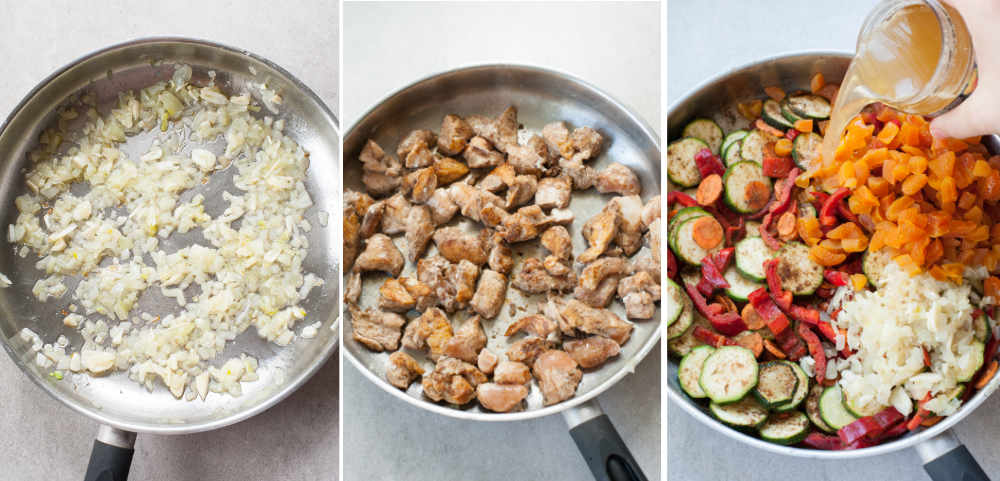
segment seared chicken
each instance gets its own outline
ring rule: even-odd
[[[565,122],[557,121],[545,125],[542,130],[542,136],[550,151],[556,155],[562,156],[564,145],[571,156],[572,154],[569,150],[571,147],[569,140],[570,133]]]
[[[584,224],[582,231],[584,238],[588,241],[589,247],[578,257],[577,261],[581,263],[587,263],[591,262],[604,253],[617,234],[620,222],[620,213],[618,204],[614,203],[608,203],[600,213],[593,217]]]
[[[621,195],[638,195],[641,191],[641,186],[637,177],[630,169],[622,164],[616,162],[611,164],[599,173],[595,180],[595,186],[599,193],[617,193]]]
[[[567,229],[560,225],[556,225],[545,230],[541,237],[541,245],[555,256],[560,259],[568,260],[572,259],[572,239]]]
[[[407,219],[409,215],[409,211],[412,206],[402,193],[397,193],[385,201],[385,206],[382,218],[382,232],[388,235],[393,235],[405,232],[407,224]]]
[[[437,185],[443,186],[454,182],[464,177],[468,174],[469,170],[468,166],[464,163],[450,157],[436,157],[433,167],[437,176]]]
[[[641,199],[638,195],[632,195],[628,196],[621,196],[613,198],[611,202],[618,204],[620,215],[620,220],[619,231],[614,242],[623,250],[624,254],[630,256],[640,249],[642,245],[642,234],[643,230],[642,217],[643,205]]]
[[[489,319],[495,318],[500,312],[506,298],[506,279],[504,275],[489,269],[484,269],[481,274],[476,291],[470,305],[474,311],[484,318]]]
[[[644,229],[648,229],[652,222],[660,217],[660,196],[658,195],[648,201],[643,207],[640,218]]]
[[[425,371],[411,356],[402,351],[398,351],[390,354],[386,371],[386,378],[390,384],[400,389],[406,390],[412,382],[421,376]]]
[[[431,167],[426,167],[415,171],[407,175],[404,180],[405,190],[410,191],[410,199],[415,203],[422,204],[428,201],[432,196],[437,186],[437,175],[435,169]]]
[[[425,148],[436,145],[437,137],[435,133],[429,130],[413,130],[400,142],[397,148],[397,156],[404,158],[415,148],[422,142]],[[408,165],[407,168],[415,168]]]
[[[468,303],[474,296],[477,278],[479,274],[479,267],[467,260],[463,259],[459,263],[451,265],[448,270],[448,293],[450,297],[442,299],[439,295],[439,300],[448,312],[453,312],[456,310],[466,307]]]
[[[464,321],[445,345],[443,353],[447,356],[457,358],[472,363],[477,362],[479,352],[485,347],[487,340],[480,324],[480,320],[479,316],[472,316]]]
[[[351,269],[360,250],[361,239],[360,235],[361,225],[361,220],[353,208],[347,207],[346,204],[343,210],[343,237],[344,269]]]
[[[494,167],[499,165],[504,162],[504,157],[502,153],[493,150],[491,143],[486,139],[477,135],[471,139],[463,154],[463,157],[470,168],[479,168]]]
[[[393,351],[398,348],[401,335],[401,330],[406,321],[404,317],[395,313],[385,312],[368,308],[363,310],[353,305],[348,305],[352,323],[352,338],[369,349],[377,352],[386,351]]]
[[[546,269],[542,261],[536,258],[527,258],[522,263],[520,269],[516,271],[513,277],[512,284],[515,288],[528,293],[542,293],[550,291],[567,291],[573,288],[576,283],[576,275],[571,271],[566,277],[556,277],[551,275]]]
[[[514,145],[507,145],[507,161],[513,166],[517,173],[537,176],[542,174],[546,167],[547,159],[539,154],[536,150],[528,146]]]
[[[451,262],[458,262],[462,260],[467,260],[477,265],[485,264],[488,259],[487,232],[482,232],[478,234],[469,232],[457,226],[441,227],[433,234],[433,240],[440,254]]]
[[[379,201],[370,205],[364,215],[360,226],[359,235],[362,239],[367,239],[379,231],[381,226],[381,222],[385,209],[385,201]]]
[[[502,361],[496,367],[493,374],[493,381],[500,384],[526,384],[530,382],[532,378],[531,372],[529,366],[521,362],[511,361]]]
[[[572,181],[574,190],[583,190],[588,189],[593,186],[596,181],[597,172],[592,167],[585,165],[579,161],[574,161],[563,158],[559,160],[559,166],[562,172],[568,176]]]
[[[572,181],[567,177],[547,177],[540,180],[534,198],[535,204],[544,209],[555,208],[564,208],[568,207],[572,190]]]
[[[649,272],[641,271],[624,279],[618,285],[618,294],[626,308],[626,314],[628,318],[637,319],[651,319],[655,313],[655,302],[660,300],[660,286]]]
[[[469,140],[475,134],[471,127],[461,118],[455,115],[446,115],[443,120],[437,144],[439,151],[447,155],[458,155],[464,150]]]
[[[575,393],[583,374],[575,360],[566,352],[558,350],[549,350],[539,355],[532,365],[533,376],[538,380],[545,406],[552,405],[572,397]]]
[[[405,239],[407,243],[407,257],[409,261],[415,263],[423,253],[434,232],[434,225],[430,208],[425,205],[417,205],[410,208],[407,220]]]
[[[400,277],[398,280],[406,290],[415,300],[415,309],[422,312],[437,304],[437,300],[432,289],[425,284],[414,278],[408,277]]]
[[[450,221],[459,210],[458,206],[451,198],[446,188],[437,188],[431,197],[425,204],[431,211],[432,219],[435,225],[441,225]]]
[[[506,199],[506,209],[510,210],[525,204],[532,200],[535,196],[538,185],[538,181],[536,177],[531,175],[517,175],[508,189]]]
[[[353,271],[348,275],[348,279],[346,283],[344,297],[345,303],[354,304],[358,304],[362,290],[362,281],[360,272]]]
[[[482,383],[477,388],[477,399],[482,407],[491,411],[498,412],[509,412],[519,405],[529,393],[529,388],[524,385],[508,385],[493,383]]]
[[[444,348],[453,335],[452,325],[444,312],[437,308],[430,308],[421,315],[407,324],[402,339],[402,345],[408,349],[419,350],[429,349],[429,356],[433,359],[438,359],[444,352]]]
[[[502,236],[498,238],[497,235],[494,235],[488,257],[488,262],[489,268],[503,274],[507,274],[512,270],[514,262],[513,258],[513,254],[510,248],[505,241],[503,241]]]
[[[495,168],[481,180],[477,186],[481,189],[489,192],[496,193],[500,192],[513,184],[517,173],[512,165],[508,163],[502,163]]]
[[[633,327],[631,323],[623,320],[610,310],[591,307],[575,299],[569,299],[564,303],[560,313],[565,320],[567,324],[584,333],[604,336],[612,339],[621,346],[629,339]]]
[[[354,264],[354,270],[359,272],[370,271],[383,271],[394,277],[398,276],[402,270],[405,262],[403,256],[393,242],[391,238],[383,234],[375,234],[367,240],[365,249],[358,257]]]
[[[406,154],[401,154],[400,157],[404,159],[405,168],[412,169],[424,168],[433,166],[435,159],[430,147],[435,144],[429,144],[422,140],[418,140]]]
[[[570,159],[570,160],[582,162],[594,158],[601,152],[603,141],[603,137],[596,130],[585,126],[574,129],[569,139],[573,151],[568,156],[564,151],[562,156]]]
[[[568,341],[563,344],[563,348],[582,368],[587,369],[598,367],[612,357],[619,355],[621,349],[618,343],[611,339],[600,336],[591,336],[581,339]]]
[[[416,300],[399,280],[390,278],[385,281],[379,289],[379,298],[378,302],[379,308],[387,311],[400,312],[404,312],[408,311],[416,306]]]
[[[438,360],[434,370],[423,377],[422,384],[424,395],[435,401],[443,400],[451,404],[460,405],[466,404],[475,397],[475,390],[477,386],[488,381],[487,377],[473,365],[458,359],[444,356]]]
[[[596,289],[601,282],[606,278],[610,276],[622,275],[626,273],[628,267],[626,261],[619,257],[602,257],[585,266],[579,277],[579,287],[590,290]]]
[[[477,366],[480,371],[488,375],[492,374],[499,361],[499,357],[487,348],[483,348],[480,352],[477,358]]]
[[[541,314],[533,314],[519,318],[510,324],[505,332],[506,337],[512,336],[518,332],[524,331],[532,335],[542,338],[548,338],[549,335],[555,332],[558,328],[556,321]]]
[[[574,289],[573,296],[576,299],[592,307],[596,307],[600,308],[607,307],[612,301],[615,296],[620,276],[618,275],[609,275],[601,280],[599,284],[593,289],[589,289],[579,285]]]
[[[555,347],[555,343],[539,337],[529,336],[513,343],[506,352],[507,360],[525,363],[530,365],[540,354]]]
[[[359,157],[362,163],[363,172],[362,181],[365,185],[368,192],[378,195],[385,195],[397,190],[401,183],[402,166],[398,160],[385,153],[378,144],[369,139]]]
[[[518,130],[517,109],[513,106],[508,106],[496,120],[495,124],[496,134],[496,140],[492,141],[496,148],[502,152],[510,153],[510,147],[518,145]]]

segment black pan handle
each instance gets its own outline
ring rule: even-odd
[[[923,466],[925,471],[933,481],[990,481],[988,476],[968,450],[957,438],[951,430],[948,430],[920,444],[916,448],[923,461]]]
[[[88,467],[85,476],[85,481],[127,481],[134,452],[134,445],[136,434],[102,425],[94,442]]]
[[[563,412],[570,429],[570,434],[588,465],[596,481],[649,481],[641,469],[608,417],[601,409],[596,401],[591,401]]]

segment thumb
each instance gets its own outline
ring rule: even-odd
[[[996,127],[991,127],[992,110],[982,95],[974,94],[952,110],[932,120],[930,127],[932,135],[937,138],[966,138],[995,133]]]

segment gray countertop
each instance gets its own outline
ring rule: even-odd
[[[349,127],[361,114],[390,92],[426,75],[463,65],[503,61],[534,64],[567,71],[601,88],[631,107],[658,131],[660,115],[659,13],[657,4],[536,4],[470,5],[359,3],[347,2],[344,9],[344,83],[350,95],[344,99],[345,127]],[[561,415],[528,421],[504,423],[473,422],[447,418],[415,408],[382,391],[345,360],[343,369],[344,445],[344,479],[459,480],[592,479],[568,432]],[[660,479],[660,350],[656,347],[634,372],[598,398],[650,479]],[[515,33],[497,33],[499,29],[512,27]]]
[[[282,1],[279,9],[276,2],[195,1],[131,2],[122,0],[95,2],[64,1],[28,2],[1,0],[0,9],[6,19],[0,33],[0,63],[5,71],[0,77],[0,116],[4,117],[36,83],[56,69],[89,52],[108,45],[140,37],[178,35],[205,39],[241,47],[273,60],[305,82],[336,111],[339,100],[338,29],[338,2]],[[304,480],[337,479],[339,426],[339,363],[335,356],[311,381],[283,402],[250,420],[212,432],[180,436],[139,436],[130,479],[183,480],[205,479],[220,480],[270,479]],[[0,460],[1,479],[82,479],[97,424],[54,401],[20,372],[5,354],[0,356]]]
[[[785,0],[765,2],[738,2],[718,0],[686,1],[675,0],[670,2],[668,14],[668,105],[707,78],[731,68],[762,58],[786,52],[806,50],[832,50],[853,51],[857,33],[863,19],[875,2],[868,0],[855,0],[824,3],[821,11],[818,3]],[[918,456],[911,450],[855,461],[820,461],[782,457],[749,447],[721,435],[701,424],[677,407],[669,407],[667,423],[669,479],[680,481],[739,479],[877,480],[926,480]],[[1000,432],[1000,397],[994,396],[956,427],[957,433],[988,473],[1000,473],[1000,460],[996,456],[996,439]]]

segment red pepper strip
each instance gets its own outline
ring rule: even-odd
[[[771,259],[764,263],[767,285],[770,290],[772,298],[778,306],[794,319],[813,325],[817,325],[820,321],[820,316],[818,310],[792,304],[793,296],[791,292],[785,291],[781,285],[781,281],[777,271],[778,265],[780,261],[777,259]]]
[[[842,450],[850,450],[861,449],[871,447],[877,445],[877,443],[864,438],[862,438],[849,445],[843,447]]]
[[[667,249],[668,255],[668,260],[667,264],[668,268],[668,279],[673,279],[677,276],[678,268],[677,261],[671,249]]]
[[[812,203],[817,212],[822,209],[822,207],[826,201],[829,197],[829,194],[821,191],[815,191],[811,193],[812,195]]]
[[[745,231],[745,222],[743,217],[739,217],[736,225],[731,225],[725,228],[725,233],[726,241],[727,245],[734,245],[737,240],[737,236]]]
[[[831,323],[825,321],[821,321],[816,325],[821,334],[836,346],[837,331]],[[853,353],[847,346],[845,341],[845,345],[841,351],[842,356],[846,359],[850,357]],[[846,339],[846,330],[841,330],[842,336]]]
[[[797,167],[790,170],[782,185],[781,192],[775,194],[776,202],[769,207],[769,212],[775,216],[778,216],[787,211],[791,204],[792,198],[791,194],[792,190],[795,186],[795,181],[802,171]]]
[[[863,273],[862,264],[863,256],[857,255],[851,257],[851,260],[845,262],[839,266],[839,270],[848,274],[854,274]]]
[[[773,334],[777,336],[787,328],[790,323],[786,316],[781,311],[774,302],[768,293],[766,288],[761,288],[749,294],[748,299],[758,313],[764,318]]]
[[[727,337],[712,331],[702,326],[696,326],[693,332],[694,337],[707,344],[717,348],[724,345],[737,345],[737,343]]]
[[[797,129],[793,128],[792,129],[788,129],[785,134],[785,137],[789,140],[790,140],[794,141],[797,136],[801,134],[800,133]]]
[[[834,289],[825,287],[819,287],[816,292],[816,296],[825,299],[830,299],[835,293]]]
[[[792,159],[789,157],[765,156],[762,163],[763,174],[768,177],[779,178],[785,178],[788,174],[794,165]]]
[[[919,427],[926,417],[930,412],[923,407],[933,397],[929,391],[924,398],[919,402],[917,411],[907,424],[907,430],[912,431]]]
[[[672,191],[668,193],[667,200],[668,207],[672,204],[679,203],[685,207],[690,207],[698,205],[697,200],[691,197],[691,196],[679,191]]]
[[[870,416],[866,416],[856,420],[840,429],[837,433],[843,445],[848,446],[859,440],[871,437],[875,437],[883,431],[882,427],[876,422],[874,418]]]
[[[755,213],[744,216],[746,220],[758,220],[762,218],[769,213],[770,206],[774,203],[774,198],[768,200],[768,202],[763,209]],[[1000,215],[997,216],[1000,217]]]
[[[887,407],[873,416],[873,418],[880,427],[879,432],[876,434],[869,433],[869,440],[876,440],[884,432],[892,426],[896,425],[901,421],[905,420],[905,417],[894,407]]]
[[[789,360],[797,361],[808,353],[802,341],[791,329],[785,329],[780,335],[776,335],[776,338],[779,342],[779,346],[787,355]]]
[[[747,329],[747,327],[741,316],[736,312],[724,312],[724,307],[720,304],[716,303],[709,305],[704,297],[695,286],[685,283],[685,289],[695,306],[719,333],[729,336],[733,336]]]
[[[837,203],[837,207],[839,214],[847,220],[856,224],[860,223],[858,219],[854,213],[850,211],[844,200]]]
[[[735,249],[734,247],[729,247],[712,254],[712,259],[716,266],[721,271],[725,271],[729,266],[734,257]]]
[[[731,247],[715,253],[706,255],[702,260],[701,267],[702,277],[697,286],[698,290],[707,297],[711,295],[716,289],[725,289],[731,286],[724,278],[722,273],[727,267],[733,256],[735,249]]]
[[[827,281],[836,286],[844,286],[848,285],[849,281],[849,276],[844,272],[830,269],[826,269],[824,273],[824,277]]]
[[[787,310],[788,315],[801,322],[813,325],[818,325],[821,321],[819,310],[793,304],[792,303]]]
[[[822,383],[825,379],[827,363],[826,356],[821,342],[819,338],[806,323],[799,323],[797,330],[799,335],[806,342],[808,349],[814,360],[814,370],[817,381]],[[845,444],[850,444],[850,442],[845,442]]]
[[[842,443],[839,437],[834,435],[825,435],[818,432],[811,432],[802,442],[803,445],[816,449],[823,450],[840,450],[842,447]]]
[[[899,437],[907,432],[907,423],[905,419],[891,428],[887,430],[879,437],[878,442],[880,443],[887,440]]]
[[[712,174],[717,174],[721,176],[725,174],[725,168],[719,157],[714,155],[711,150],[707,148],[704,148],[695,154],[694,159],[703,179],[704,178]]]
[[[759,232],[762,238],[770,249],[777,250],[781,248],[782,244],[778,240],[774,238],[768,230],[773,219],[773,214],[769,212],[764,217],[762,222],[759,227]]]
[[[826,199],[821,208],[819,218],[821,224],[828,226],[836,225],[837,219],[836,215],[840,201],[846,197],[851,191],[845,187],[841,187]]]

